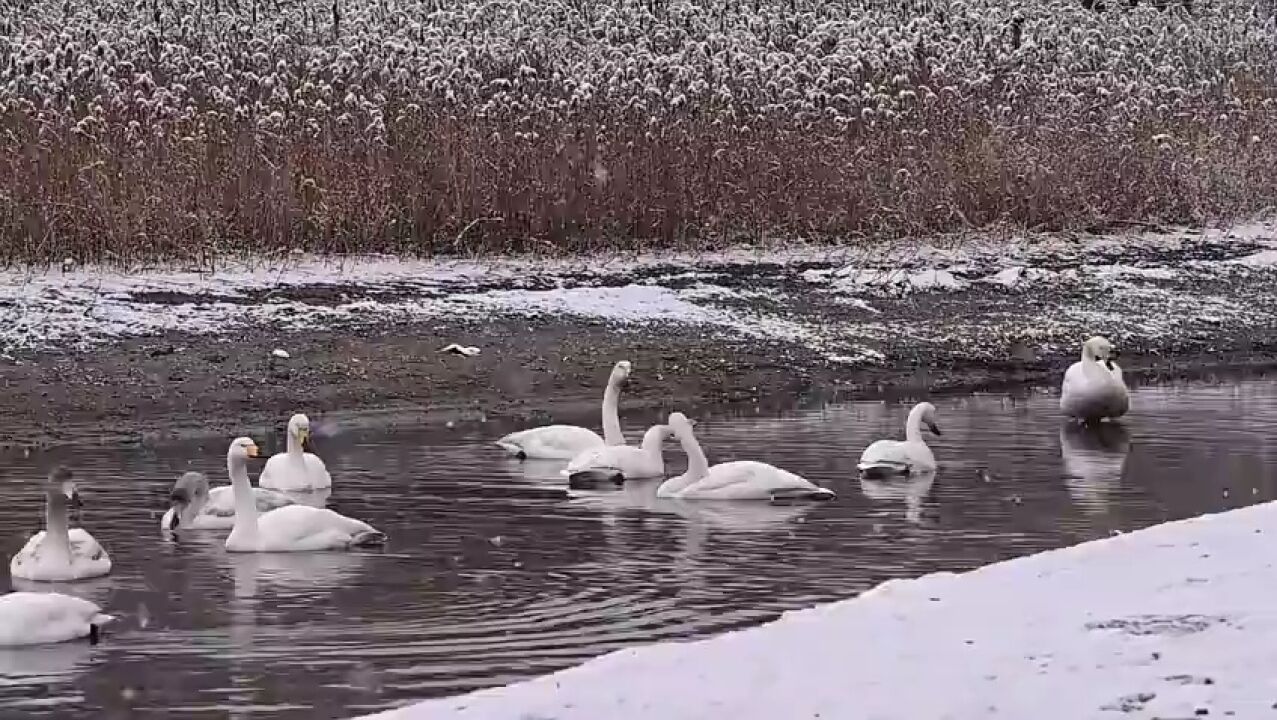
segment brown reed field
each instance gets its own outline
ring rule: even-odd
[[[998,226],[1039,230],[1094,229],[1125,223],[1212,223],[1260,212],[1277,203],[1277,21],[1266,3],[1217,0],[1184,8],[1089,11],[1075,0],[994,1],[656,0],[139,0],[12,0],[0,9],[0,262],[209,263],[220,256],[293,252],[437,254],[563,253],[799,240],[850,243]]]

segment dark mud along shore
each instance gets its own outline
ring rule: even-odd
[[[934,280],[937,267],[956,280],[944,288],[873,286],[850,297],[821,278],[836,278],[840,262],[699,266],[695,282],[659,268],[628,274],[624,282],[654,282],[673,290],[711,277],[716,292],[696,300],[720,313],[740,313],[745,320],[733,327],[662,321],[618,321],[563,314],[493,312],[402,322],[333,323],[318,330],[281,330],[264,323],[219,336],[178,332],[106,342],[75,350],[55,347],[12,350],[0,364],[0,399],[5,409],[5,445],[26,446],[81,442],[157,442],[173,436],[275,433],[293,411],[358,424],[572,421],[595,424],[602,385],[614,360],[629,359],[636,368],[623,393],[623,410],[690,409],[729,404],[777,409],[826,400],[995,389],[1027,384],[1055,385],[1087,335],[1101,332],[1116,341],[1129,379],[1141,380],[1197,377],[1224,370],[1262,371],[1277,365],[1277,271],[1233,263],[1265,249],[1254,241],[1190,241],[1165,249],[1123,248],[1049,255],[1035,260],[1036,283],[1008,283],[1006,270],[972,261],[915,261],[912,271]],[[483,351],[473,358],[438,352],[448,342],[478,345]],[[803,331],[771,334],[741,331],[777,322]],[[150,297],[157,313],[176,302],[201,302],[200,298]],[[275,298],[314,296],[314,288],[273,290]],[[575,281],[602,288],[620,281],[598,277]],[[1163,273],[1197,263],[1209,270]],[[288,359],[272,357],[272,348],[286,348]]]

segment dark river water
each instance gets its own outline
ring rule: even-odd
[[[983,395],[935,400],[944,436],[931,442],[942,467],[932,484],[867,484],[855,478],[860,450],[877,437],[899,437],[909,404],[855,403],[773,417],[699,413],[697,433],[712,460],[759,459],[796,471],[840,493],[834,502],[803,506],[657,501],[654,482],[570,497],[556,465],[508,461],[488,442],[512,428],[494,425],[476,430],[331,431],[315,441],[335,477],[329,507],[377,525],[391,537],[386,550],[377,552],[230,556],[222,549],[223,532],[190,533],[176,542],[162,538],[157,525],[174,477],[196,468],[223,484],[226,441],[155,448],[88,448],[0,460],[0,530],[6,555],[17,551],[28,533],[42,527],[41,473],[54,460],[74,463],[87,504],[82,523],[110,551],[115,567],[106,578],[56,588],[93,599],[120,618],[97,647],[81,643],[0,652],[0,718],[172,717],[339,718],[546,673],[626,645],[700,636],[766,621],[786,610],[851,596],[889,578],[963,569],[1168,520],[1275,499],[1277,385],[1250,381],[1140,388],[1124,429],[1101,436],[1062,432],[1054,394]],[[626,414],[622,420],[633,441],[657,415]],[[666,456],[680,472],[685,459],[672,442]],[[268,448],[280,439],[257,438]]]

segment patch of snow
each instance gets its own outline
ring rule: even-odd
[[[695,642],[657,644],[614,652],[579,666],[533,680],[365,716],[365,720],[520,720],[525,718],[644,720],[838,718],[983,720],[992,716],[1049,720],[1108,717],[1270,717],[1277,699],[1277,645],[1263,640],[1277,635],[1277,612],[1271,603],[1271,539],[1277,532],[1277,502],[1201,517],[996,564],[963,574],[938,573],[913,580],[892,580],[849,600],[787,613],[772,623]]]
[[[830,289],[839,292],[854,292],[866,288],[873,289],[899,295],[915,292],[940,291],[955,291],[967,288],[970,284],[946,269],[935,268],[919,269],[877,269],[857,267],[847,267],[829,275]],[[810,272],[803,275],[810,283],[822,276]]]
[[[1244,257],[1226,261],[1230,264],[1262,268],[1269,268],[1277,266],[1277,250],[1270,249],[1261,251]]]
[[[1047,270],[1018,265],[1006,268],[990,276],[980,278],[978,282],[988,283],[1002,286],[1011,289],[1021,289],[1034,284],[1039,281],[1048,280],[1057,276],[1057,273]]]

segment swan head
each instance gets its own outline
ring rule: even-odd
[[[632,363],[627,360],[621,360],[616,363],[612,371],[610,379],[613,384],[627,381],[632,371]]]
[[[297,440],[299,444],[304,444],[308,439],[310,435],[310,423],[308,418],[305,414],[298,413],[291,417],[288,424],[288,431],[289,435]]]
[[[173,516],[168,529],[173,530],[177,529],[183,515],[190,506],[194,504],[203,505],[209,492],[209,484],[207,478],[200,472],[185,472],[175,483],[170,493],[170,504],[173,511]]]
[[[672,435],[679,437],[692,432],[694,422],[681,412],[674,412],[669,415],[666,426]]]
[[[77,488],[72,471],[64,465],[58,465],[50,471],[46,485],[46,491],[52,495],[59,496],[69,502],[72,507],[82,507],[82,500]]]
[[[1112,344],[1106,338],[1097,335],[1090,338],[1084,343],[1084,355],[1103,363],[1111,370],[1113,367],[1113,357],[1117,354]]]
[[[918,405],[920,413],[920,421],[935,435],[940,436],[943,434],[935,421],[936,409],[932,403],[924,402]]]
[[[228,458],[234,460],[245,462],[250,458],[255,458],[260,457],[259,451],[255,441],[246,436],[237,438],[231,442],[228,452]]]

